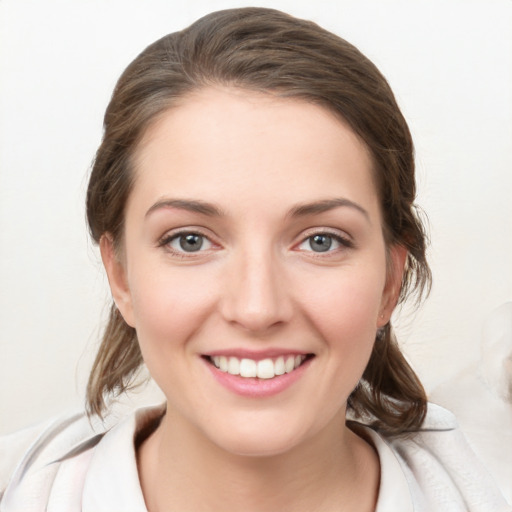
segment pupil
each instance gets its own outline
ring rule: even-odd
[[[310,244],[312,249],[317,252],[324,252],[330,249],[332,242],[332,237],[325,235],[316,235],[312,237]]]
[[[180,247],[185,251],[189,252],[193,252],[197,251],[201,249],[203,243],[203,239],[201,235],[193,234],[189,234],[180,237]]]

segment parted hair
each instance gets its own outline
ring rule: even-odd
[[[374,180],[378,192],[382,214],[384,238],[388,247],[397,244],[406,248],[408,253],[398,302],[412,296],[418,302],[430,288],[431,276],[425,255],[426,234],[414,203],[416,194],[413,142],[408,127],[387,81],[372,62],[350,43],[309,21],[302,20],[272,9],[260,8],[241,8],[214,12],[200,19],[184,30],[166,35],[145,49],[126,69],[117,83],[104,117],[104,134],[93,164],[87,192],[87,217],[92,238],[97,244],[106,233],[113,239],[115,249],[122,250],[125,207],[133,185],[133,157],[140,141],[149,125],[190,93],[209,86],[226,86],[267,93],[283,98],[295,98],[321,106],[334,113],[354,131],[365,144],[372,157]],[[393,435],[419,429],[426,414],[426,396],[421,383],[399,349],[390,322],[377,333],[370,360],[358,385],[349,396],[348,405],[354,415],[370,418],[376,428]],[[135,329],[126,323],[113,303],[87,386],[87,407],[89,414],[103,415],[110,400],[132,387],[143,363]]]

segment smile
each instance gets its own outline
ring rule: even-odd
[[[256,361],[248,358],[240,358],[232,356],[213,356],[208,358],[211,363],[219,370],[228,374],[245,378],[273,379],[274,377],[290,373],[299,367],[309,357],[302,354],[281,356],[275,358],[268,358]]]

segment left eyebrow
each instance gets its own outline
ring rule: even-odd
[[[145,215],[146,217],[156,210],[164,208],[174,208],[193,212],[208,216],[216,216],[220,217],[223,216],[223,212],[213,204],[198,200],[178,199],[164,199],[153,204],[148,210]]]
[[[322,213],[326,212],[333,209],[341,207],[348,207],[354,209],[363,215],[369,223],[370,221],[370,217],[367,210],[357,203],[345,198],[332,198],[309,203],[306,203],[297,205],[291,209],[288,215],[292,217],[300,217]]]

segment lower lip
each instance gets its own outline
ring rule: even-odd
[[[209,362],[205,360],[203,360],[216,380],[227,389],[234,393],[245,397],[260,398],[270,397],[281,393],[302,377],[309,365],[312,359],[307,359],[297,368],[291,372],[270,379],[248,378],[241,377],[238,375],[232,375],[219,369]]]

